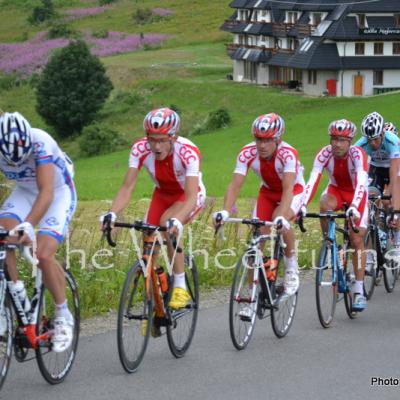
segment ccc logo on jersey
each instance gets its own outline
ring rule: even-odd
[[[248,148],[243,150],[239,155],[238,160],[242,163],[248,163],[246,162],[254,158],[257,154],[257,149],[254,145],[254,147]]]
[[[187,164],[188,164],[197,160],[197,158],[193,151],[189,148],[185,146],[182,146],[179,150],[179,154]]]
[[[150,146],[150,145],[148,142],[143,140],[144,141],[140,141],[135,144],[131,154],[135,157],[139,157],[142,155],[151,151]]]

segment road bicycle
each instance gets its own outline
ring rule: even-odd
[[[352,264],[349,259],[350,247],[349,225],[356,234],[359,230],[355,227],[351,217],[349,219],[344,213],[324,212],[322,213],[307,213],[305,218],[326,218],[328,221],[328,234],[323,240],[319,254],[315,278],[316,302],[318,317],[321,324],[324,328],[328,328],[331,324],[333,320],[337,302],[344,299],[346,311],[349,318],[354,319],[357,314],[352,308],[352,294],[351,289],[355,281],[355,276]],[[300,215],[298,219],[299,226],[302,232],[306,232],[303,223],[303,216]],[[337,219],[345,219],[345,223],[343,228],[337,225]],[[337,243],[337,233],[341,234],[342,242]]]
[[[15,232],[6,230],[0,227],[0,387],[3,385],[9,368],[13,349],[16,361],[25,362],[36,358],[40,372],[46,381],[51,384],[57,384],[63,381],[71,370],[76,354],[78,344],[80,323],[80,307],[77,286],[70,272],[64,269],[66,281],[66,296],[74,321],[73,340],[69,348],[62,352],[52,352],[52,338],[54,331],[53,319],[55,310],[53,297],[43,284],[41,270],[36,268],[33,293],[30,299],[31,309],[26,312],[17,294],[10,291],[7,282],[8,278],[6,262],[6,253],[9,248],[14,250],[17,246],[9,244],[8,240],[12,237],[21,236],[23,232]],[[32,256],[28,247],[21,248],[24,257],[32,266],[36,266],[37,260]],[[29,357],[30,350],[34,350],[35,356]]]
[[[262,319],[270,317],[273,331],[278,338],[282,338],[288,333],[293,322],[297,304],[298,293],[289,296],[284,292],[283,279],[279,276],[278,272],[283,261],[283,250],[286,246],[283,240],[281,232],[282,225],[277,226],[271,222],[253,219],[228,218],[224,223],[236,223],[243,224],[253,227],[252,235],[247,249],[239,259],[234,273],[229,302],[229,319],[230,335],[235,349],[242,350],[247,346],[252,336],[257,318]],[[268,234],[261,234],[262,227],[277,228]],[[262,248],[264,243],[266,248]]]
[[[144,240],[143,255],[136,260],[128,271],[122,291],[119,304],[117,328],[117,337],[119,357],[123,367],[129,374],[136,371],[144,356],[150,335],[157,337],[166,333],[169,347],[172,354],[177,358],[183,357],[190,346],[194,335],[198,313],[199,301],[199,288],[197,268],[192,257],[185,255],[184,260],[186,286],[191,298],[187,306],[177,310],[168,307],[173,288],[173,278],[167,266],[163,266],[159,252],[167,243],[159,233],[168,230],[164,227],[148,224],[142,221],[136,221],[132,223],[115,222],[114,227],[133,229],[144,233]],[[105,221],[105,232],[108,243],[112,246],[116,245],[111,236],[110,221]],[[172,238],[168,237],[176,251],[181,253],[182,249],[178,247]]]

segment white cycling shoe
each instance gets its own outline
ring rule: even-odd
[[[284,283],[284,293],[289,296],[293,295],[298,291],[299,287],[299,275],[298,271],[292,270],[288,270],[285,272]]]
[[[73,338],[74,323],[72,319],[68,320],[63,317],[56,317],[54,320],[54,333],[52,339],[52,343],[53,345],[52,350],[55,352],[62,352],[66,350],[71,346]]]

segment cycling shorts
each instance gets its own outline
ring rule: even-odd
[[[68,185],[61,186],[55,189],[53,200],[42,219],[39,221],[37,235],[48,235],[53,237],[60,243],[63,241],[67,233],[69,225],[76,208],[77,198],[74,185],[71,180]],[[37,198],[37,194],[23,188],[17,186],[3,204],[0,209],[0,218],[12,218],[16,220],[20,223],[24,221],[32,209],[32,207]]]
[[[153,193],[150,205],[146,215],[145,220],[148,224],[159,225],[162,215],[172,206],[176,203],[185,201],[185,196],[184,192],[174,193],[170,194],[162,191],[156,188]],[[195,207],[186,221],[182,221],[183,224],[190,222],[196,215],[204,206],[205,200],[205,190],[199,190],[197,197],[197,202]]]
[[[256,204],[253,213],[253,218],[258,218],[264,221],[272,221],[272,217],[275,210],[280,203],[282,196],[282,192],[275,192],[271,191],[267,188],[265,186],[261,186]],[[296,217],[305,200],[305,191],[303,186],[299,184],[296,184],[293,191],[293,199],[290,207],[294,214],[294,218]]]
[[[325,190],[322,195],[328,194],[336,198],[337,205],[335,211],[342,210],[350,206],[353,200],[354,196],[354,192],[345,191],[341,190],[337,187],[332,185],[328,185],[328,186]],[[368,224],[368,210],[367,193],[365,193],[362,199],[358,208],[357,209],[360,214],[360,218],[357,222],[355,226],[363,228],[367,228]]]

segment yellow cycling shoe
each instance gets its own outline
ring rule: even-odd
[[[186,289],[178,288],[174,288],[172,294],[171,299],[169,303],[169,306],[173,309],[180,309],[186,307],[189,303],[191,299],[191,297],[187,291]]]

